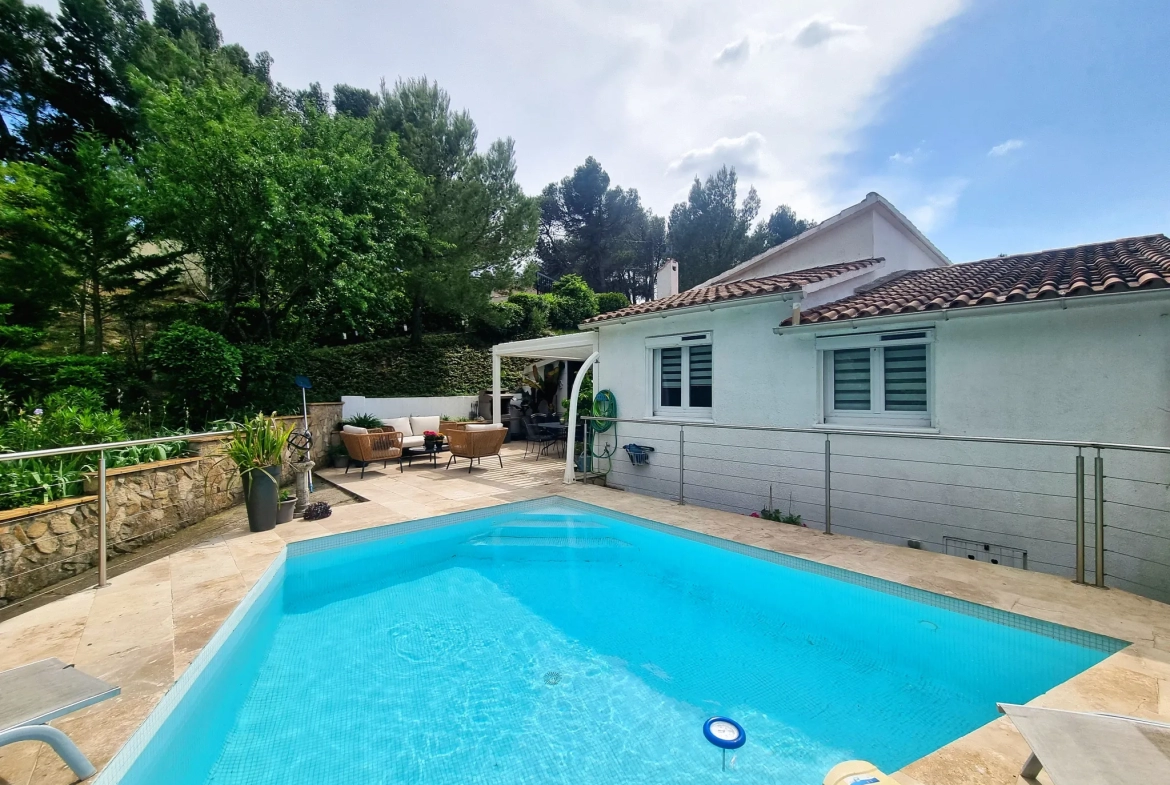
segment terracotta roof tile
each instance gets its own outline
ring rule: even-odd
[[[912,272],[852,296],[801,313],[801,323],[813,323],[866,317],[1035,300],[1164,287],[1170,284],[1170,239],[1160,234],[1067,248],[995,258]]]
[[[587,320],[585,325],[632,316],[757,296],[800,290],[804,286],[878,264],[883,260],[879,258],[871,258],[800,270],[792,273],[732,282],[684,291],[672,296],[635,304],[615,311],[605,313]]]

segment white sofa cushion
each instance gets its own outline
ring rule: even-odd
[[[406,448],[420,447],[424,446],[425,438],[423,435],[412,436],[403,436],[402,446],[404,450]]]
[[[346,433],[357,434],[368,434],[368,429],[361,427],[350,425],[343,425],[342,431]]]
[[[440,416],[410,416],[411,433],[414,435],[420,435],[429,430],[438,433],[440,426]]]
[[[414,431],[412,430],[409,418],[401,417],[402,418],[382,419],[383,426],[391,428],[407,437],[414,435]]]
[[[467,425],[465,430],[469,432],[473,432],[497,430],[501,429],[505,427],[503,424],[497,424],[487,423],[481,424],[473,423]]]

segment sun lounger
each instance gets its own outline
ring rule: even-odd
[[[0,673],[0,746],[21,741],[39,741],[49,744],[81,780],[91,776],[97,771],[76,745],[61,731],[46,724],[50,721],[120,694],[120,688],[79,671],[55,658],[50,658]]]
[[[1009,716],[1033,751],[1022,768],[1020,776],[1033,782],[1043,768],[1055,785],[1119,785],[1131,783],[1170,783],[1170,725],[1131,717],[1107,714],[1084,713],[1010,704],[999,704],[999,710]]]

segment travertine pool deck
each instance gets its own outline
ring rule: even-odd
[[[0,670],[54,656],[122,687],[122,696],[53,722],[71,736],[100,770],[186,668],[287,542],[558,493],[600,506],[1038,618],[1132,641],[1132,645],[1033,701],[1034,705],[1089,711],[1104,711],[1170,721],[1170,606],[1120,591],[1079,586],[1059,577],[969,561],[839,535],[829,536],[792,526],[593,486],[562,486],[559,461],[522,459],[522,447],[506,446],[503,468],[485,466],[471,473],[416,464],[401,475],[395,466],[366,473],[365,479],[328,469],[322,474],[370,501],[338,508],[330,518],[316,522],[297,521],[255,535],[242,526],[116,577],[106,589],[87,589],[0,623]],[[904,785],[1014,784],[1029,750],[1008,720],[1000,718],[914,763],[895,776]],[[45,745],[29,742],[0,748],[0,785],[60,785],[74,781],[70,772]]]

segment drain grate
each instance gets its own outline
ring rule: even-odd
[[[561,674],[556,671],[548,671],[544,676],[545,684],[551,686],[558,684],[561,678]]]

